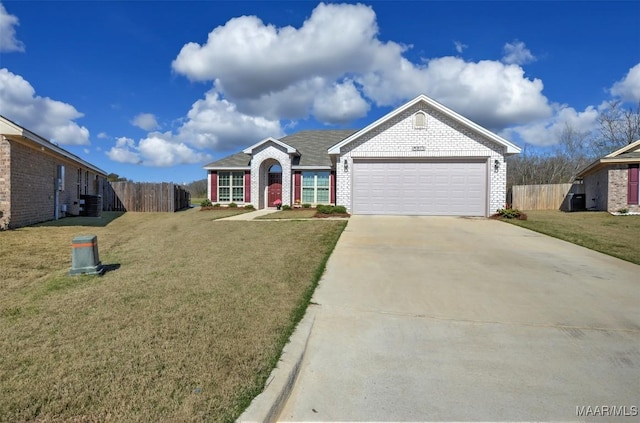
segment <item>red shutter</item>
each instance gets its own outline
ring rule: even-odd
[[[211,196],[210,200],[214,203],[218,202],[217,201],[217,183],[218,175],[216,171],[212,171],[210,172],[211,182]]]
[[[331,171],[330,174],[330,200],[331,204],[336,204],[336,176],[335,171]]]
[[[301,172],[299,171],[295,171],[294,176],[294,204],[297,200],[301,200]]]
[[[245,203],[250,203],[251,201],[251,172],[249,171],[245,171],[244,180],[244,193]]]
[[[639,204],[639,168],[638,164],[632,165],[629,165],[628,174],[628,205],[635,205]]]

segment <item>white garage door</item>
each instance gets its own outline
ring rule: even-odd
[[[486,216],[487,181],[487,169],[486,161],[371,161],[354,161],[353,170],[353,214],[429,215]]]

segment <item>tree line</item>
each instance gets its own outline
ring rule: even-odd
[[[598,118],[598,128],[592,132],[580,132],[570,125],[565,126],[560,137],[558,144],[545,151],[539,148],[526,144],[519,155],[510,156],[507,160],[507,189],[514,185],[572,183],[578,172],[594,161],[640,139],[640,101],[635,108],[624,108],[620,101],[609,102],[608,106],[600,111]]]

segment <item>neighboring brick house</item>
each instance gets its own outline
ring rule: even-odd
[[[105,172],[36,134],[0,115],[0,229],[16,228],[80,213],[82,207],[80,195],[100,195],[103,181],[107,178]]]
[[[361,130],[320,130],[304,131],[279,139],[267,138],[238,153],[206,165],[208,173],[208,198],[215,203],[253,204],[257,208],[271,207],[277,198],[284,204],[304,203],[345,205],[352,214],[442,215],[487,216],[504,206],[506,193],[506,156],[519,153],[517,146],[422,94]]]
[[[629,212],[640,213],[639,199],[640,195],[639,177],[640,157],[640,139],[592,163],[580,172],[577,177],[583,181],[584,186],[586,206],[588,210],[598,210],[616,212],[626,208]]]

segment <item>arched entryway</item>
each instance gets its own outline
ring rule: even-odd
[[[268,170],[267,185],[267,200],[266,207],[274,207],[278,199],[282,205],[282,169],[281,164],[277,163],[270,166]]]

